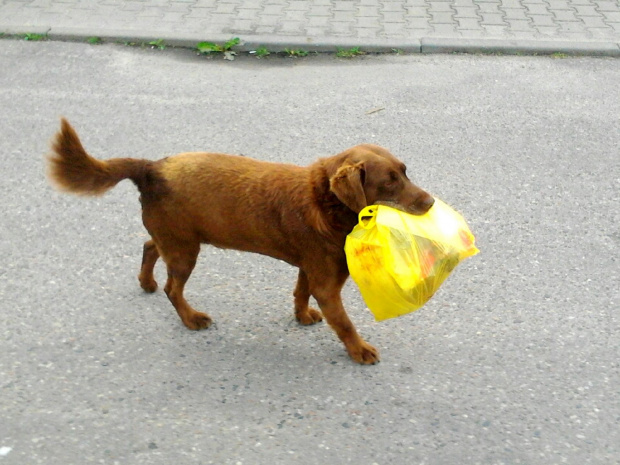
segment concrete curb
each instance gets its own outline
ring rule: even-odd
[[[260,36],[242,37],[241,49],[255,50],[258,46],[263,46],[271,51],[278,52],[287,49],[302,49],[311,52],[326,53],[335,52],[339,49],[350,49],[356,47],[363,51],[373,53],[391,53],[395,51],[399,51],[405,53],[421,53],[421,43],[419,39],[387,40],[374,40],[370,41],[362,39],[350,38],[311,38]]]
[[[620,44],[608,42],[576,42],[561,40],[511,40],[477,39],[431,38],[422,38],[421,43],[421,53],[494,53],[512,55],[522,54],[527,55],[549,55],[557,53],[579,56],[597,56],[620,57]]]
[[[268,36],[253,35],[240,37],[241,41],[233,50],[244,52],[253,51],[260,47],[264,47],[273,53],[282,52],[287,49],[321,53],[334,53],[341,49],[350,49],[356,47],[363,51],[373,53],[391,53],[395,52],[433,54],[448,53],[495,54],[518,55],[548,55],[558,53],[574,56],[595,56],[620,57],[620,44],[611,42],[519,39],[520,40],[500,39],[480,39],[425,37],[418,39],[378,39],[368,40],[342,37],[318,38],[290,36]],[[85,41],[95,36],[106,42],[123,42],[146,43],[160,38],[168,46],[188,48],[195,48],[198,43],[204,41],[223,43],[231,39],[234,35],[213,34],[202,36],[178,33],[163,36],[161,32],[103,28],[99,29],[74,27],[69,28],[51,27],[44,27],[4,30],[6,34],[40,33],[53,40],[70,41]]]
[[[351,38],[301,38],[294,36],[269,36],[252,35],[248,36],[240,36],[241,42],[233,50],[245,52],[253,51],[260,47],[265,47],[271,52],[282,52],[288,49],[296,49],[320,53],[332,53],[342,49],[357,47],[366,52],[377,53],[390,53],[397,50],[407,53],[420,53],[421,49],[420,40],[378,40],[368,41]],[[125,30],[117,30],[106,28],[101,30],[73,28],[49,28],[47,35],[52,40],[85,41],[89,38],[96,37],[108,42],[148,42],[156,39],[160,39],[170,46],[189,48],[195,48],[199,42],[206,41],[222,44],[231,39],[234,35],[211,34],[203,36],[192,34],[185,35],[181,34],[167,35],[159,33],[142,32]]]

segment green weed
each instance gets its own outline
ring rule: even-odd
[[[47,39],[47,35],[45,34],[29,33],[27,33],[23,35],[24,40],[29,41],[42,41]]]
[[[200,54],[204,54],[219,53],[223,53],[229,51],[236,45],[240,43],[240,38],[233,38],[223,44],[219,44],[211,42],[201,42],[197,44],[196,48]]]
[[[166,47],[166,45],[163,39],[158,39],[148,42],[148,45],[152,47],[152,48],[156,48],[160,50],[164,50]]]
[[[254,53],[257,58],[263,58],[269,56],[270,54],[269,50],[266,47],[262,46],[260,47],[258,47]]]
[[[357,56],[363,55],[367,52],[360,50],[360,47],[354,47],[349,49],[345,49],[339,48],[336,54],[337,57],[344,58],[351,58]]]
[[[290,57],[304,57],[308,56],[309,52],[301,49],[290,49],[286,48],[285,51],[286,55]]]
[[[211,42],[201,42],[197,44],[196,48],[199,54],[211,55],[209,54],[219,53],[223,54],[223,58],[230,61],[234,60],[237,53],[231,49],[240,43],[240,38],[232,38],[223,44],[219,44]]]

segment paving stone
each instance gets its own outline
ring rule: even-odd
[[[427,8],[422,6],[407,6],[406,8],[407,10],[406,15],[410,17],[427,17],[429,16],[429,12]]]
[[[559,23],[577,21],[578,19],[574,11],[568,10],[552,10],[552,12],[558,22]]]
[[[514,9],[510,8],[512,9],[507,9],[503,10],[506,20],[526,20],[529,18],[528,17],[525,10],[523,9]]]
[[[480,23],[477,19],[471,18],[457,18],[457,21],[460,29],[467,30],[482,29]]]
[[[505,26],[506,24],[504,20],[504,16],[501,14],[497,14],[483,13],[482,15],[481,13],[482,20],[482,24],[495,25],[500,25]]]
[[[459,6],[453,8],[456,10],[455,18],[479,18],[479,11],[477,7],[457,7]]]

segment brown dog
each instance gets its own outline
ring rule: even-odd
[[[358,214],[365,206],[379,203],[390,204],[414,214],[423,214],[433,205],[434,198],[410,182],[405,173],[405,165],[383,148],[373,145],[359,145],[331,157],[320,159],[307,167],[264,162],[244,157],[212,153],[185,153],[155,161],[121,158],[100,161],[86,153],[73,127],[63,118],[60,131],[54,139],[50,159],[50,177],[62,190],[85,195],[100,195],[124,179],[131,179],[139,189],[144,225],[153,238],[145,243],[139,281],[144,291],[153,292],[158,288],[152,270],[160,255],[167,266],[168,277],[164,290],[185,325],[194,330],[210,327],[212,320],[209,315],[194,310],[183,297],[184,287],[195,265],[201,242],[215,246],[259,253],[283,260],[300,269],[294,294],[295,316],[302,325],[309,325],[321,321],[323,314],[342,342],[353,360],[367,365],[379,361],[378,351],[361,338],[343,308],[340,292],[349,274],[344,249],[345,238],[358,221]],[[316,298],[322,313],[309,307],[309,296]]]

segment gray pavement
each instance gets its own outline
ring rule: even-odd
[[[0,33],[46,33],[52,38],[83,40],[95,36],[111,40],[148,41],[161,38],[170,45],[192,46],[201,41],[223,42],[232,37],[242,38],[241,50],[251,50],[263,45],[273,51],[296,48],[312,51],[334,51],[338,48],[360,47],[367,51],[389,51],[396,49],[408,52],[462,52],[547,54],[556,52],[574,54],[620,56],[620,5],[617,0],[319,0],[313,1],[281,0],[0,0]]]
[[[128,465],[282,465],[455,465],[620,465],[620,275],[618,251],[620,244],[620,93],[620,59],[604,58],[505,57],[461,55],[366,56],[352,62],[322,55],[310,60],[240,58],[232,63],[200,57],[189,50],[4,40],[0,44],[0,197],[0,465]],[[187,150],[214,150],[303,165],[363,141],[386,146],[407,163],[412,179],[465,214],[482,253],[461,264],[431,301],[417,313],[376,324],[352,282],[344,289],[344,305],[363,336],[382,351],[378,366],[356,366],[326,324],[300,328],[292,314],[293,267],[266,257],[204,247],[185,294],[192,304],[211,313],[216,325],[203,332],[186,331],[163,293],[143,294],[136,279],[145,236],[136,189],[126,181],[101,198],[79,198],[54,191],[45,180],[43,156],[63,114],[76,126],[87,150],[97,157],[160,157]],[[155,271],[160,283],[166,272],[160,264]]]

